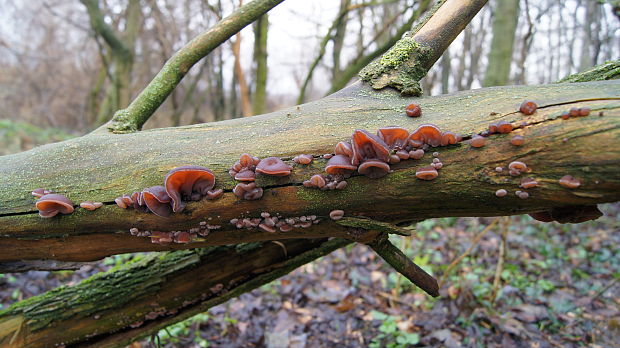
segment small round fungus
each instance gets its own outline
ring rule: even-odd
[[[504,189],[500,189],[496,191],[495,194],[498,197],[502,197],[506,196],[508,192],[506,192],[508,191]]]
[[[41,188],[40,188],[33,190],[31,193],[34,197],[39,198],[45,195],[52,193],[52,191]]]
[[[379,160],[365,160],[358,168],[358,172],[361,174],[371,178],[380,178],[386,175],[390,170],[389,164]]]
[[[574,107],[569,110],[569,115],[572,117],[578,117],[580,116],[580,112],[579,108]]]
[[[417,117],[421,116],[421,108],[419,104],[415,103],[410,103],[406,108],[406,112],[407,116],[412,117]]]
[[[581,181],[580,180],[569,175],[566,175],[559,179],[559,184],[564,187],[572,189],[577,188],[581,185]]]
[[[441,142],[441,146],[444,146],[456,144],[462,140],[461,136],[455,133],[448,131],[446,131],[442,133]]]
[[[310,179],[303,182],[304,187],[315,187],[320,189],[321,188],[325,187],[326,183],[325,178],[320,174],[314,174]]]
[[[521,180],[520,187],[526,189],[533,188],[538,186],[538,182],[532,178],[528,177],[526,178],[524,178]]]
[[[532,115],[537,109],[537,105],[536,103],[532,101],[526,100],[521,105],[519,111],[526,115]]]
[[[95,210],[103,206],[103,204],[102,202],[98,202],[86,201],[80,203],[80,207],[85,209],[88,210]]]
[[[422,167],[417,169],[416,172],[416,176],[418,179],[425,180],[431,180],[435,179],[438,175],[437,169],[431,166],[425,166],[427,167]]]
[[[471,146],[475,148],[480,148],[486,145],[486,138],[478,135],[474,135],[471,140],[470,143]]]
[[[502,121],[500,121],[497,125],[497,132],[499,132],[501,134],[505,134],[510,133],[513,129],[514,128],[512,124],[508,122]]]
[[[501,167],[496,167],[495,170],[498,174],[499,173],[503,172],[503,168]]]
[[[511,144],[515,146],[521,146],[524,144],[525,140],[523,136],[519,135],[514,135],[510,141]]]
[[[584,107],[579,109],[579,116],[584,117],[589,115],[591,111],[591,109],[587,107]]]
[[[223,189],[217,189],[213,190],[208,190],[206,196],[208,200],[214,200],[222,196],[224,192]]]
[[[560,118],[564,120],[568,120],[570,117],[570,116],[569,112],[565,111],[560,115]],[[535,214],[539,214],[537,213],[532,213]],[[532,216],[532,214],[529,215]],[[542,212],[545,213],[547,212]],[[541,221],[543,220],[538,220]]]
[[[522,199],[527,199],[529,197],[529,193],[522,191],[517,191],[518,193],[518,197]]]
[[[517,175],[523,172],[527,172],[528,171],[528,167],[527,166],[524,162],[518,161],[514,161],[509,164],[508,168],[510,171],[517,172]]]
[[[256,167],[256,172],[267,175],[276,176],[286,176],[291,174],[292,167],[283,162],[280,158],[274,157],[268,157],[260,161]]]
[[[58,194],[48,194],[39,198],[35,204],[36,207],[39,211],[39,215],[44,218],[50,218],[58,214],[70,214],[74,211],[73,202],[66,197],[62,195]]]
[[[312,155],[302,154],[293,158],[293,161],[299,164],[305,165],[309,164],[313,161],[313,157]]]
[[[418,160],[422,158],[424,158],[423,157],[425,153],[423,149],[418,149],[410,151],[409,152],[409,157],[412,159]]]
[[[339,220],[343,218],[345,213],[343,210],[332,210],[329,214],[330,218],[335,221]]]

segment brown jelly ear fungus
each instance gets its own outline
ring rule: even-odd
[[[291,174],[292,167],[283,162],[280,158],[274,157],[269,157],[261,160],[256,167],[256,172],[267,175],[276,176],[286,176]]]
[[[255,181],[255,174],[256,166],[259,164],[260,160],[258,157],[254,157],[246,153],[241,155],[239,162],[238,160],[229,171],[229,173],[235,180],[242,181]]]
[[[73,202],[66,197],[62,195],[58,194],[48,194],[40,197],[37,201],[35,205],[39,211],[39,215],[44,218],[50,218],[58,214],[70,214],[74,211]]]
[[[204,196],[215,186],[215,176],[209,169],[199,166],[183,166],[172,169],[165,177],[165,189],[172,201],[172,211],[179,212],[185,208],[185,202],[191,200],[195,201],[199,200]]]
[[[165,187],[160,185],[147,188],[143,190],[142,195],[144,202],[150,211],[159,216],[164,217],[169,217],[172,213],[171,201],[171,197],[167,193]]]

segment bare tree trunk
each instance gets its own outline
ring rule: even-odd
[[[254,31],[254,37],[255,43],[254,48],[255,74],[255,78],[253,100],[253,114],[256,115],[261,114],[265,112],[267,77],[268,70],[267,61],[267,43],[269,23],[267,13],[259,18],[255,24]]]
[[[485,86],[495,86],[508,84],[512,59],[513,48],[519,13],[519,0],[498,0],[496,3],[496,10],[494,11],[493,30],[493,36],[490,53],[488,58],[489,62],[483,84]]]

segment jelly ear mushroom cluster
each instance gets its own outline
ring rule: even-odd
[[[35,206],[39,211],[39,215],[44,218],[50,218],[59,214],[70,214],[74,211],[73,202],[66,197],[62,195],[58,194],[47,194],[42,196],[36,201]]]
[[[173,210],[170,204],[171,198],[166,191],[165,186],[154,186],[144,189],[142,192],[142,198],[148,209],[156,215],[164,217],[167,217],[171,215]]]
[[[255,181],[255,174],[256,166],[259,164],[260,160],[258,157],[254,157],[246,153],[245,153],[240,156],[239,162],[238,160],[229,171],[229,173],[235,180],[242,181]]]

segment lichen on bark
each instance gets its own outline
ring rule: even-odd
[[[600,65],[591,68],[585,71],[570,75],[558,81],[558,83],[562,83],[585,82],[606,80],[619,79],[620,77],[620,60],[616,60],[614,61],[610,61]]]
[[[402,95],[411,96],[417,96],[421,95],[422,91],[419,81],[426,75],[427,71],[424,67],[424,63],[430,51],[430,48],[420,44],[407,34],[401,39],[395,45],[382,56],[360,71],[359,75],[362,80],[368,83],[375,89],[381,89],[387,87],[392,87],[399,91]]]

